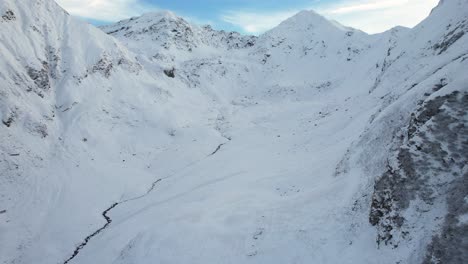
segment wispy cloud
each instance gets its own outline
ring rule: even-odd
[[[411,1],[407,0],[384,0],[382,1],[368,1],[364,2],[362,1],[357,3],[351,4],[337,5],[336,7],[328,9],[328,13],[335,14],[344,14],[357,12],[370,11],[385,9],[397,7],[404,7],[405,3],[406,5]]]
[[[331,4],[318,2],[315,6],[306,6],[302,9],[313,9],[328,18],[339,21],[341,24],[357,28],[369,33],[375,33],[382,32],[396,26],[413,27],[427,16],[432,8],[437,4],[439,0],[343,0],[339,2]],[[264,13],[239,11],[230,11],[226,12],[221,16],[221,20],[236,26],[246,32],[255,34],[262,33],[276,26],[286,19],[300,11],[299,8],[294,10],[268,12]]]
[[[413,27],[429,15],[431,9],[436,6],[439,0],[367,0],[355,1],[347,0],[339,3],[326,6],[321,6],[317,11],[327,17],[336,20],[345,25],[360,29],[369,33],[375,33],[382,32],[396,26]]]
[[[187,15],[183,13],[179,14],[176,14],[184,19],[190,23],[195,24],[201,26],[210,25],[214,25],[215,23],[213,20],[205,19],[200,18],[195,16]]]
[[[285,11],[269,13],[265,13],[238,11],[229,11],[224,13],[221,17],[223,21],[239,27],[244,31],[248,33],[255,34],[261,33],[266,31],[278,25],[283,21],[297,13],[298,10],[293,10],[291,11]]]
[[[267,11],[257,10],[253,11],[240,8],[228,10],[219,14],[209,14],[199,17],[187,10],[181,10],[183,17],[198,24],[204,24],[208,23],[218,25],[231,25],[235,28],[247,33],[260,34],[274,27],[301,10],[306,9],[313,9],[328,18],[336,20],[344,25],[354,27],[370,33],[376,33],[384,31],[398,25],[412,27],[426,17],[439,0],[353,0],[325,1],[311,0],[311,6],[306,6],[302,8]],[[73,15],[89,19],[111,22],[143,14],[152,11],[157,11],[159,8],[142,0],[56,0],[60,5]]]
[[[59,5],[60,5],[70,13],[75,16],[109,22],[120,20],[141,14],[145,12],[158,10],[158,8],[152,5],[144,4],[137,0],[56,0]]]

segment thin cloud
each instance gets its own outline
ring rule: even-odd
[[[202,19],[198,17],[187,15],[186,15],[182,13],[180,14],[176,14],[181,17],[190,23],[195,24],[201,26],[210,25],[214,25],[215,23],[214,21],[206,19]]]
[[[318,11],[327,17],[336,20],[345,25],[360,29],[368,33],[380,33],[396,26],[413,27],[429,15],[432,8],[436,6],[439,0],[370,0],[360,1],[356,3],[352,3],[348,0],[337,5],[321,6]]]
[[[342,6],[338,6],[334,8],[328,10],[327,12],[331,14],[344,14],[357,12],[377,10],[392,8],[397,7],[402,7],[405,5],[409,4],[410,0],[392,0],[390,1],[371,1],[363,2],[355,4]]]
[[[407,27],[413,27],[427,16],[432,8],[437,4],[439,0],[341,0],[340,2],[331,4],[316,0],[314,6],[306,6],[302,9],[313,9],[324,16],[337,21],[344,25],[360,29],[369,33],[378,33],[399,25]],[[112,22],[149,12],[159,10],[156,6],[145,4],[140,0],[56,0],[62,7],[75,16],[107,22]],[[222,22],[230,24],[246,33],[255,34],[260,34],[278,25],[283,21],[297,13],[301,9],[290,9],[269,12],[238,10],[229,10],[221,14],[218,18]],[[194,17],[187,13],[188,20],[202,24],[211,23],[212,17],[200,18]]]
[[[151,5],[143,4],[137,0],[56,0],[59,5],[73,15],[85,18],[109,22],[125,19],[134,16],[139,15],[145,12],[155,11],[159,9]]]
[[[278,25],[283,21],[297,13],[297,9],[293,11],[289,11],[268,13],[261,14],[256,12],[232,11],[225,12],[221,17],[221,20],[228,23],[241,28],[244,31],[248,33],[255,34],[261,33],[266,31]]]
[[[350,26],[364,31],[368,33],[377,33],[385,31],[396,26],[413,27],[428,16],[432,8],[436,6],[439,0],[363,0],[359,1],[353,0],[344,0],[336,4],[318,4],[312,7],[304,7],[303,10],[308,10],[313,9],[326,17],[337,21],[346,26]],[[302,10],[297,9],[283,12],[277,11],[265,13],[238,11],[230,11],[226,12],[221,16],[221,20],[238,27],[245,32],[256,34],[262,33],[278,25],[283,21]]]

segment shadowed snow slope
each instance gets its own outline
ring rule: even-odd
[[[52,0],[2,0],[0,4],[0,227],[0,263],[169,263],[465,263],[468,258],[468,132],[466,128],[468,121],[468,0],[442,0],[428,18],[412,29],[398,27],[380,34],[372,35],[331,22],[312,11],[303,11],[257,38],[193,25],[169,12],[152,13],[122,21],[99,29],[71,17]]]

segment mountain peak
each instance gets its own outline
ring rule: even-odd
[[[355,31],[352,28],[346,27],[335,21],[330,20],[326,18],[318,13],[312,10],[304,10],[299,12],[293,16],[284,21],[274,29],[270,30],[270,33],[276,32],[284,35],[284,32],[296,32],[301,33],[310,32],[319,34],[323,33],[328,34],[331,32]]]
[[[163,11],[158,11],[146,13],[138,17],[134,17],[133,20],[148,21],[159,21],[163,19],[172,20],[184,20],[171,11],[165,10],[161,10]]]
[[[315,24],[327,23],[331,22],[324,17],[316,12],[312,10],[302,10],[293,16],[289,18],[280,24],[281,27],[281,24]]]
[[[448,1],[444,0],[440,0],[437,6],[432,9],[431,14],[435,12],[443,12],[445,13],[450,12],[457,13],[459,12],[464,14],[468,13],[466,10],[465,6],[468,5],[468,0],[454,0]]]
[[[188,32],[192,36],[193,26],[182,18],[169,11],[160,11],[154,12],[146,13],[138,17],[133,17],[129,19],[120,21],[114,24],[104,26],[100,28],[107,33],[113,35],[122,35],[126,37],[147,36],[153,36],[159,38],[161,34],[177,35],[183,32]]]
[[[313,10],[301,10],[292,17],[301,18],[309,19],[311,18],[322,19],[326,19],[323,16]]]
[[[366,33],[343,25],[336,21],[327,19],[327,18],[312,10],[303,10],[279,24],[278,26],[265,33],[261,38],[267,41],[270,39],[282,39],[287,38],[291,43],[296,42],[304,42],[313,39],[330,40],[334,39],[335,40],[342,38],[344,36],[351,36],[355,34],[362,36],[367,35]]]
[[[314,17],[312,16],[323,18],[323,16],[322,16],[313,10],[302,10],[300,11],[295,15],[292,17],[296,16],[297,17],[305,16],[310,17]]]
[[[164,11],[159,11],[146,13],[140,16],[134,17],[128,19],[122,20],[114,24],[101,27],[104,31],[108,32],[112,28],[125,25],[126,28],[132,28],[136,30],[145,28],[153,26],[157,24],[166,24],[170,23],[175,22],[189,26],[189,23],[171,11],[163,10]]]

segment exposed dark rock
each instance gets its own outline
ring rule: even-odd
[[[426,257],[422,264],[434,264],[438,263],[451,264],[464,264],[468,259],[468,223],[459,223],[459,217],[468,214],[468,204],[465,200],[468,194],[468,172],[465,172],[462,177],[461,177],[453,183],[452,187],[448,194],[447,202],[448,206],[448,214],[446,215],[441,234],[434,236],[432,241],[428,247]]]
[[[39,124],[35,124],[34,129],[33,127],[33,132],[37,134],[42,138],[46,138],[48,136],[47,125],[40,123]]]
[[[271,54],[265,54],[263,59],[262,62],[264,64],[266,64],[268,60],[271,56]]]
[[[16,111],[12,111],[6,119],[2,120],[2,122],[5,126],[10,127],[11,125],[15,120],[17,116],[17,115]]]
[[[176,135],[176,130],[174,129],[170,129],[168,133],[171,137],[177,136]]]
[[[14,120],[12,116],[8,117],[6,120],[2,120],[2,122],[5,126],[10,127],[12,123]]]
[[[42,91],[48,91],[50,88],[49,70],[49,66],[47,62],[43,61],[42,64],[42,68],[40,69],[39,70],[31,67],[27,67],[29,77],[33,80],[35,84],[39,89],[40,90],[36,90],[36,92],[39,96],[43,97]]]
[[[127,38],[138,39],[142,38],[143,36],[148,37],[153,41],[158,42],[163,49],[168,50],[173,48],[190,52],[197,48],[202,44],[214,47],[223,47],[229,50],[251,47],[255,45],[257,38],[256,36],[244,36],[237,32],[230,32],[214,30],[211,26],[203,26],[200,31],[194,29],[192,25],[182,18],[178,17],[163,15],[156,15],[152,17],[144,16],[121,21],[114,26],[105,26],[101,28],[110,35],[121,35]],[[141,27],[142,23],[146,26]],[[138,27],[133,25],[139,24]]]
[[[433,46],[433,49],[437,51],[439,55],[446,51],[457,41],[464,36],[468,27],[466,21],[462,21],[457,24],[454,29],[448,32],[441,41]]]
[[[121,68],[129,72],[136,73],[142,70],[142,66],[138,63],[136,63],[125,57],[121,54],[117,57],[104,53],[99,61],[91,67],[87,69],[86,73],[81,76],[73,76],[78,83],[80,83],[90,75],[98,73],[102,74],[105,78],[109,78],[116,67]]]
[[[121,28],[111,31],[107,32],[107,34],[111,35],[124,30],[128,30],[130,28],[128,27],[121,27]]]
[[[465,32],[463,31],[461,31],[457,33],[444,40],[440,43],[435,45],[434,48],[435,49],[437,50],[438,49],[440,50],[439,53],[440,54],[444,52],[459,39],[463,36],[464,36]]]
[[[100,72],[101,73],[107,78],[109,78],[111,74],[111,72],[114,66],[113,65],[109,60],[107,57],[103,57],[93,66],[91,72],[94,73]]]
[[[446,80],[445,78],[444,78],[439,81],[441,82],[437,84],[433,87],[432,91],[434,92],[439,91],[439,90],[447,85]]]
[[[3,16],[2,14],[2,18],[6,21],[11,21],[16,20],[16,17],[13,11],[11,10],[7,10]]]
[[[333,84],[329,81],[325,82],[317,86],[316,88],[320,90],[320,89],[324,89],[328,88]]]
[[[51,46],[48,46],[46,50],[47,58],[47,59],[49,63],[48,68],[51,78],[56,79],[57,79],[60,73],[59,68],[59,63],[61,60],[59,53],[60,51]]]
[[[446,99],[447,98],[441,97],[437,97],[437,98],[426,103],[422,109],[420,109],[420,113],[417,117],[413,112],[408,131],[408,138],[411,138],[418,128],[422,125],[426,123],[430,119],[442,111],[441,106],[445,103]]]
[[[165,75],[171,78],[175,78],[175,68],[170,68],[172,69],[165,69],[164,72]]]
[[[460,258],[468,253],[468,246],[462,247],[464,242],[466,246],[467,225],[457,225],[457,217],[467,213],[467,206],[462,204],[461,200],[468,195],[467,180],[467,173],[462,171],[468,162],[468,129],[465,125],[468,121],[466,110],[468,103],[468,93],[454,92],[448,95],[437,97],[427,102],[413,114],[408,129],[406,144],[400,147],[397,156],[398,165],[393,168],[389,166],[387,171],[376,181],[372,198],[369,222],[378,228],[377,244],[398,246],[399,240],[394,237],[405,238],[411,231],[411,227],[405,226],[406,220],[403,216],[405,210],[409,208],[411,202],[417,200],[425,204],[430,208],[438,201],[447,203],[449,210],[441,235],[435,237],[429,248],[427,263],[462,263],[460,262],[450,262],[448,257]],[[434,258],[447,261],[436,262]]]

